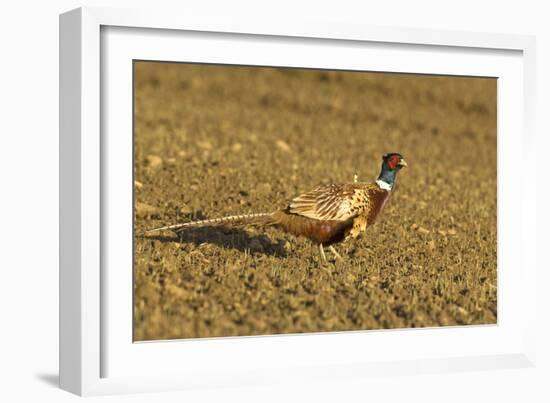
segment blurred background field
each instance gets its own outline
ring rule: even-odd
[[[134,67],[135,219],[134,299],[134,339],[142,340],[481,324],[496,324],[497,303],[496,116],[496,79],[353,72],[136,62]],[[197,219],[284,209],[289,199],[324,182],[351,182],[356,172],[362,182],[376,179],[384,152],[401,152],[410,166],[399,174],[395,194],[379,220],[361,239],[336,246],[346,261],[322,266],[316,247],[305,239],[298,239],[273,229],[195,231],[180,238],[169,233],[147,238],[143,231],[158,226]]]

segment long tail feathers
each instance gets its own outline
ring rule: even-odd
[[[273,213],[258,213],[256,214],[250,214],[229,216],[221,218],[203,220],[177,224],[156,228],[147,231],[146,234],[168,230],[176,232],[188,229],[207,227],[221,227],[225,226],[230,227],[240,227],[250,225],[269,225],[274,224]]]

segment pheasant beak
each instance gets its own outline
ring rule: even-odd
[[[407,162],[403,159],[401,159],[398,164],[398,165],[402,167],[406,167],[408,166]]]

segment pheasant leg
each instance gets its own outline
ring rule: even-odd
[[[331,245],[332,246],[329,246],[330,251],[334,254],[335,258],[340,261],[343,262],[344,260],[341,255],[337,252],[335,248]]]
[[[327,263],[327,260],[325,254],[324,249],[322,244],[319,244],[319,246],[320,254],[324,263]]]

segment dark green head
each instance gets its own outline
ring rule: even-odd
[[[390,188],[394,185],[397,172],[402,168],[408,166],[401,154],[397,153],[390,153],[382,157],[383,160],[380,174],[377,181],[381,181],[387,184]]]

